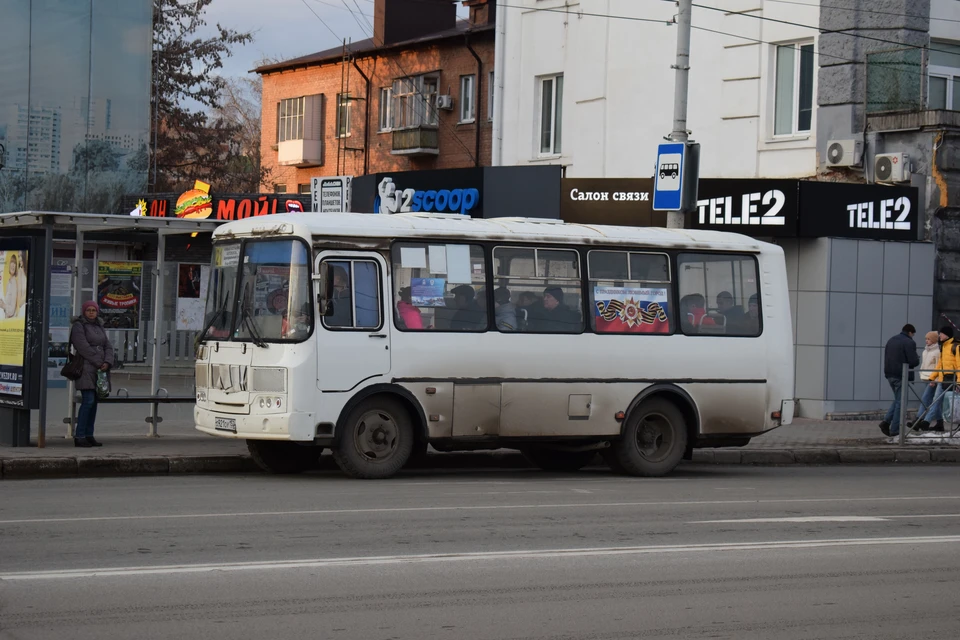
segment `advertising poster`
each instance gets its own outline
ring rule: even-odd
[[[209,276],[209,267],[197,264],[180,264],[178,271],[178,289],[176,319],[178,330],[193,331],[199,331],[203,328],[203,324]]]
[[[594,287],[596,332],[627,333],[669,333],[668,310],[668,290],[663,288],[615,287]]]
[[[100,314],[107,329],[138,329],[140,319],[141,287],[143,266],[141,262],[113,262],[98,262],[98,300],[100,307]]]
[[[0,394],[18,397],[23,397],[24,349],[26,326],[26,308],[28,292],[27,283],[27,266],[28,252],[21,250],[2,250],[0,254],[0,328]]]
[[[254,292],[254,307],[256,315],[281,315],[286,311],[289,291],[289,277],[290,267],[280,266],[259,266],[257,270]]]
[[[51,294],[50,315],[49,348],[47,366],[47,378],[50,388],[66,388],[67,380],[60,375],[60,371],[66,362],[69,338],[71,316],[75,314],[72,309],[72,281],[71,266],[64,264],[54,264],[51,268]]]
[[[437,278],[412,278],[411,283],[411,304],[418,307],[445,307],[446,305],[444,294],[446,280]]]

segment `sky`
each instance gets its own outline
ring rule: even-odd
[[[271,0],[269,4],[259,0],[213,0],[206,13],[208,25],[219,23],[225,28],[254,32],[254,41],[246,46],[234,48],[234,55],[224,61],[223,75],[240,76],[257,66],[257,62],[265,57],[284,60],[320,51],[340,45],[342,38],[351,38],[355,41],[371,37],[369,28],[360,16],[354,15],[360,10],[372,24],[374,0]],[[465,19],[469,11],[458,5],[458,16]],[[325,27],[320,18],[331,28]],[[347,11],[347,5],[353,12]]]

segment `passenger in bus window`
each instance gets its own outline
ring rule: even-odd
[[[327,326],[342,327],[352,326],[351,292],[349,286],[349,277],[345,268],[335,265],[333,268],[333,280],[334,286],[332,294],[332,299],[333,313],[326,321]]]
[[[533,329],[540,332],[579,332],[581,321],[580,314],[566,306],[564,302],[564,291],[559,287],[547,287],[544,292],[541,314],[534,319]]]
[[[454,295],[454,305],[457,310],[450,322],[450,329],[457,331],[475,331],[484,329],[486,325],[486,319],[483,311],[476,302],[476,294],[472,286],[465,284],[458,286],[451,290]]]
[[[699,326],[702,318],[706,315],[705,302],[704,297],[699,294],[690,294],[681,298],[680,305],[681,322],[685,332],[690,333],[695,332]]]
[[[727,291],[722,291],[717,296],[716,301],[719,312],[725,316],[727,325],[735,325],[739,324],[744,315],[743,309],[736,305],[733,295]]]
[[[423,325],[422,314],[420,309],[412,304],[412,300],[411,287],[402,287],[399,292],[400,299],[397,303],[397,310],[404,329],[409,330],[423,330]]]
[[[517,313],[515,305],[511,301],[511,296],[509,290],[503,286],[494,290],[495,310],[495,316],[497,328],[502,332],[512,332],[518,330]]]

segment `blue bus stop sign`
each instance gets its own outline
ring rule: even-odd
[[[677,211],[681,210],[683,196],[684,170],[686,145],[682,143],[665,143],[658,146],[653,199],[653,211]]]

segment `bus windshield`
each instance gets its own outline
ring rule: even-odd
[[[218,245],[214,252],[214,266],[211,278],[211,292],[207,304],[207,321],[214,319],[204,337],[250,341],[260,345],[269,342],[297,342],[305,340],[313,331],[313,311],[310,302],[310,267],[307,247],[300,240],[262,240],[245,242],[242,247],[236,244]]]

